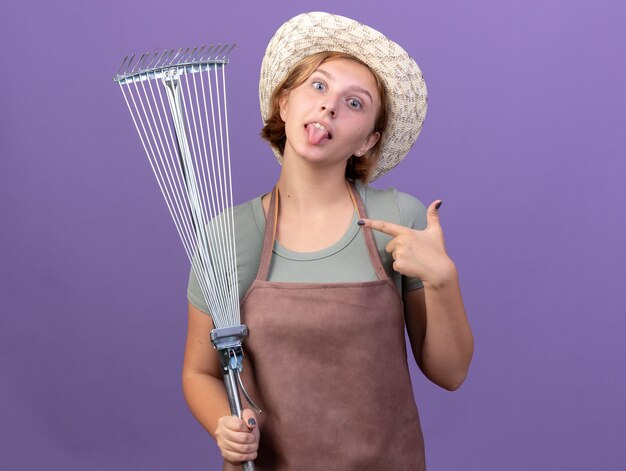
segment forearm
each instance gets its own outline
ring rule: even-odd
[[[193,415],[208,432],[214,437],[219,418],[225,416],[231,415],[223,381],[208,374],[202,373],[183,372],[182,382],[185,400]]]
[[[188,328],[182,371],[182,385],[185,399],[192,413],[204,428],[215,437],[215,431],[220,417],[230,416],[230,410],[224,384],[220,372],[218,355],[210,340],[210,334],[214,327],[211,317],[202,312],[190,303],[189,305]]]
[[[461,294],[456,268],[451,261],[446,273],[434,283],[424,282],[424,295],[426,311],[426,328],[422,345],[420,359],[420,365],[424,373],[430,380],[447,389],[454,390],[462,384],[467,374],[473,353],[473,337],[466,315]]]

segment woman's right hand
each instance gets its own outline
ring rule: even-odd
[[[249,409],[245,409],[242,414],[242,418],[230,416],[224,416],[219,419],[217,427],[214,434],[224,460],[236,465],[246,461],[252,461],[256,459],[259,442],[259,432],[258,425],[255,413]]]

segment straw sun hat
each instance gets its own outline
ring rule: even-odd
[[[416,63],[403,48],[379,32],[354,20],[342,16],[320,12],[312,12],[299,15],[289,20],[280,27],[268,44],[261,68],[259,89],[261,113],[264,123],[268,117],[272,92],[285,78],[292,67],[305,57],[322,51],[331,51],[351,54],[364,62],[381,77],[388,95],[388,125],[381,139],[381,150],[379,160],[370,180],[374,180],[392,169],[405,157],[420,133],[427,109],[427,90],[421,71]],[[278,149],[272,148],[278,160],[282,165],[282,156]]]

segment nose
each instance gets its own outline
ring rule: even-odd
[[[321,106],[321,111],[326,112],[330,114],[330,116],[334,118],[336,114],[335,108],[336,108],[334,101],[331,99],[327,99]]]
[[[335,112],[334,107],[326,105],[322,105],[321,109],[322,111],[326,111],[333,117],[335,116]]]

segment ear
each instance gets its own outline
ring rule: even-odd
[[[279,102],[279,115],[283,122],[287,121],[286,120],[287,107],[288,97],[288,92],[285,90],[283,90],[280,95]]]
[[[372,132],[368,137],[363,145],[355,153],[355,155],[360,156],[358,157],[362,156],[367,152],[377,143],[380,138],[380,133],[378,132]]]

